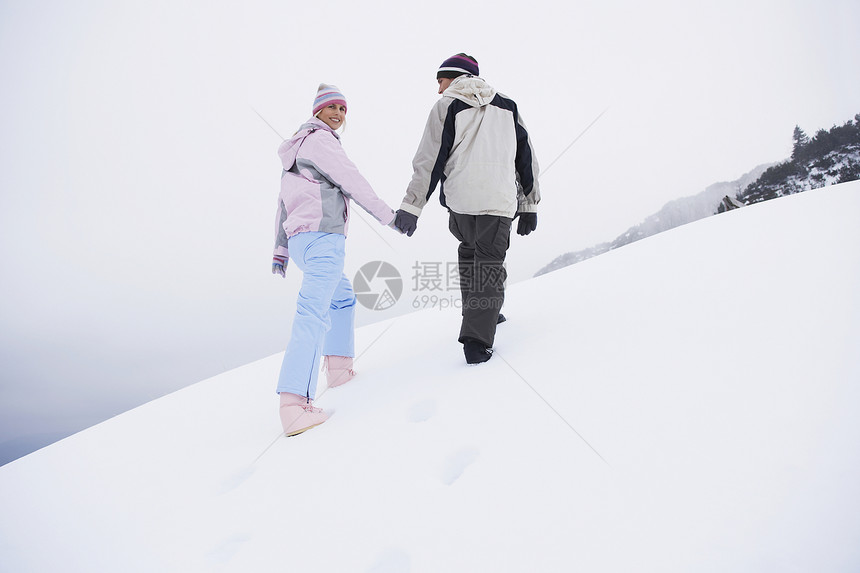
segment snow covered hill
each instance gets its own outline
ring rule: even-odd
[[[773,164],[764,164],[758,166],[735,181],[714,183],[698,194],[673,200],[666,204],[656,213],[630,228],[612,241],[600,243],[589,248],[560,255],[538,271],[534,276],[539,276],[588,259],[679,226],[693,222],[716,214],[721,201],[726,196],[735,197],[739,192],[760,177]]]
[[[422,572],[455,571],[781,571],[857,571],[860,567],[860,416],[860,225],[860,182],[758,204],[684,226],[510,288],[494,358],[484,366],[466,367],[456,340],[459,318],[456,312],[429,310],[358,329],[358,378],[344,387],[320,393],[318,404],[337,410],[331,421],[297,438],[280,438],[274,386],[281,356],[275,355],[158,399],[0,468],[0,562],[4,571],[124,572],[315,571]]]

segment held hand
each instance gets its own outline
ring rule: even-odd
[[[285,270],[288,264],[288,259],[283,259],[279,257],[274,257],[272,264],[272,274],[276,274],[281,276],[283,279],[285,276]]]
[[[416,231],[418,218],[417,216],[403,210],[399,209],[396,213],[394,224],[398,230],[410,237]]]
[[[519,219],[517,230],[517,234],[524,236],[529,234],[537,228],[537,213],[531,212],[523,212],[516,215]]]
[[[396,219],[391,221],[393,222],[388,224],[388,226],[400,234],[403,234],[403,230],[402,232],[397,226],[396,223]]]

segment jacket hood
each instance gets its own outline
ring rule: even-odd
[[[496,95],[496,90],[488,84],[482,78],[475,76],[460,76],[454,80],[442,95],[456,98],[474,107],[481,107],[490,103]]]
[[[312,118],[301,125],[298,131],[290,138],[283,141],[279,148],[278,152],[285,170],[289,170],[295,162],[300,147],[305,138],[314,131],[322,129],[331,133],[335,138],[339,139],[339,135],[322,121],[316,118]]]

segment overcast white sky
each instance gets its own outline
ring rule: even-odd
[[[99,411],[121,408],[283,348],[299,275],[274,282],[268,271],[279,170],[277,133],[288,137],[308,116],[318,82],[338,84],[350,102],[344,148],[382,196],[396,208],[411,174],[410,162],[436,93],[435,70],[444,58],[462,50],[478,58],[485,79],[518,102],[542,162],[547,165],[602,111],[609,110],[541,180],[543,201],[538,232],[527,238],[514,238],[508,261],[512,280],[523,280],[559,254],[611,239],[673,199],[699,192],[711,183],[735,179],[758,164],[787,158],[795,123],[811,134],[860,114],[860,4],[852,0],[685,2],[436,2],[428,6],[399,3],[101,1],[55,2],[0,2],[0,306],[2,357],[0,442],[16,437],[21,427],[75,426]],[[412,240],[355,220],[348,243],[349,274],[369,260],[391,260],[406,276],[415,261],[453,260],[455,247],[438,204],[430,204]]]

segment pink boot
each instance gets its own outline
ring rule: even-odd
[[[294,436],[321,424],[327,420],[329,415],[319,408],[315,408],[306,397],[286,392],[280,393],[280,417],[284,431],[286,436]]]
[[[328,387],[331,388],[342,385],[351,380],[355,375],[353,368],[353,357],[347,357],[330,355],[325,357],[325,368],[327,376]]]

